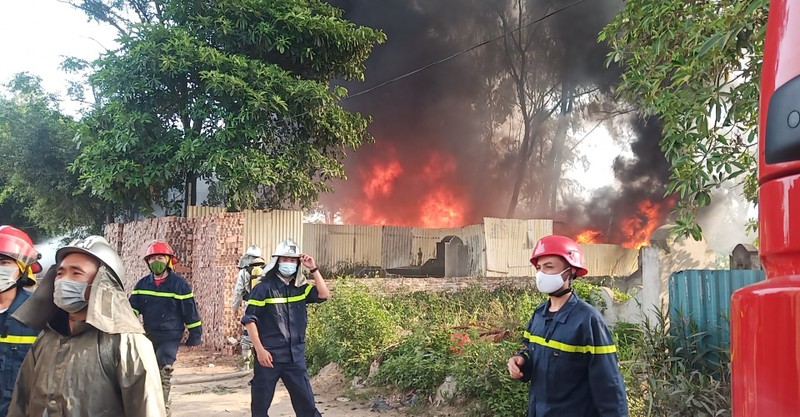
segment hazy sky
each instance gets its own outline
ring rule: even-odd
[[[96,58],[104,49],[114,47],[115,30],[88,21],[84,13],[66,4],[53,0],[0,0],[0,79],[0,83],[5,84],[15,73],[26,71],[42,78],[44,89],[66,96],[67,75],[58,68],[65,57],[72,56],[89,60]],[[66,111],[75,114],[76,106],[65,101],[61,107]]]

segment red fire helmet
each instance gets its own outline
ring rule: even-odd
[[[144,254],[143,259],[146,260],[151,256],[156,255],[165,255],[171,257],[171,264],[177,264],[180,260],[176,257],[172,248],[165,242],[156,240],[150,243],[147,247]]]
[[[0,254],[7,256],[30,268],[33,273],[37,273],[41,272],[42,268],[38,261],[42,256],[37,252],[31,239],[26,232],[9,225],[4,225],[0,227]]]
[[[584,276],[589,272],[586,268],[583,254],[580,245],[568,237],[557,235],[549,235],[540,239],[534,247],[530,262],[538,268],[538,258],[548,255],[554,255],[563,257],[569,265],[577,269],[576,276]]]

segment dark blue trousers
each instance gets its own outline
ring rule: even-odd
[[[296,417],[322,417],[315,405],[315,401],[307,371],[305,361],[290,363],[273,363],[273,368],[264,367],[256,360],[254,364],[254,375],[251,386],[251,412],[253,417],[268,417],[268,411],[272,401],[278,380],[282,380],[289,394]]]
[[[176,359],[177,353],[178,352],[181,340],[180,339],[174,340],[152,340],[159,369],[163,368],[166,365],[173,365]]]

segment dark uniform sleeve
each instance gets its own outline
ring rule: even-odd
[[[591,332],[590,345],[595,347],[595,351],[591,357],[589,365],[589,383],[592,399],[598,416],[607,417],[625,417],[629,415],[624,381],[619,369],[618,358],[615,345],[608,328],[599,315],[593,315],[590,320]]]
[[[181,311],[184,323],[189,332],[189,336],[186,342],[187,346],[195,346],[201,344],[202,330],[202,324],[200,316],[198,312],[191,286],[190,286],[187,281],[181,301]]]
[[[521,341],[525,347],[516,354],[525,358],[524,364],[519,368],[523,374],[519,381],[523,382],[531,382],[533,371],[533,365],[531,347],[530,341],[526,337],[532,328],[533,321],[535,317],[535,312],[534,312],[526,327],[526,331]]]
[[[264,307],[261,305],[265,297],[262,284],[258,284],[251,290],[250,299],[246,308],[245,313],[241,320],[241,324],[254,323],[258,323],[258,317],[261,313]]]
[[[305,284],[310,286],[311,287],[310,291],[305,299],[306,303],[320,303],[325,301],[328,299],[319,297],[318,289],[314,286],[315,285]]]
[[[137,315],[141,315],[144,305],[141,299],[141,294],[132,293],[129,299],[130,304],[134,311]],[[134,291],[140,288],[141,278],[134,287]]]

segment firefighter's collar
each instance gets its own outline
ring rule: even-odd
[[[578,299],[574,292],[570,296],[570,297],[567,301],[555,314],[554,319],[560,323],[564,323],[571,312],[578,303]],[[546,318],[549,307],[551,302],[549,299],[545,302],[540,314]]]

